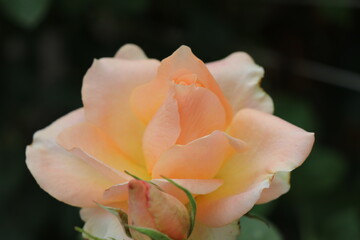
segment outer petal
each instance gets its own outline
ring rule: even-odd
[[[82,152],[86,154],[84,161],[85,160],[91,161],[91,158],[96,159],[98,163],[108,166],[111,171],[111,167],[121,177],[118,181],[118,183],[123,182],[130,177],[123,172],[126,170],[142,178],[148,179],[149,177],[144,169],[125,157],[119,149],[114,141],[105,134],[100,128],[88,123],[80,123],[64,130],[58,137],[58,141],[61,146],[70,151],[77,150],[75,149],[81,150],[80,154],[82,158],[84,156]],[[80,152],[76,151],[74,152],[78,153]]]
[[[236,141],[220,131],[214,131],[213,133],[205,137],[196,140],[186,145],[178,145],[174,146],[165,152],[164,153],[154,167],[152,174],[153,178],[160,178],[162,175],[170,178],[185,179],[211,179],[216,175],[223,164],[225,159],[233,152],[232,144],[237,144],[239,149],[246,146],[240,141]]]
[[[204,224],[208,226],[215,227],[219,227],[224,226],[246,214],[254,205],[259,198],[263,189],[268,188],[270,184],[268,178],[262,182],[258,183],[251,186],[246,190],[234,195],[222,198],[214,198],[214,196],[211,200],[205,199],[209,196],[203,196],[199,197],[198,201],[198,212],[197,219]],[[214,191],[213,195],[220,194]]]
[[[157,60],[125,60],[120,58],[116,59],[103,58],[105,59],[95,60],[93,64],[86,74],[84,78],[82,93],[86,119],[100,128],[114,140],[120,148],[123,153],[128,156],[134,161],[138,163],[143,163],[143,157],[140,149],[144,127],[137,119],[132,112],[130,108],[129,101],[132,90],[139,85],[148,82],[155,77],[156,71],[159,64]],[[125,55],[120,50],[119,56]]]
[[[264,91],[260,86],[260,82],[264,74],[263,68],[255,64],[252,58],[247,54],[243,52],[237,52],[230,55],[226,58],[222,60],[210,63],[207,63],[207,66],[220,86],[226,98],[227,98],[235,113],[236,112],[243,108],[254,108],[265,112],[272,113],[274,109],[272,99]]]
[[[105,239],[126,240],[133,240],[127,236],[125,232],[123,227],[118,219],[112,214],[102,209],[98,208],[84,208],[80,212],[81,219],[86,222],[83,229],[86,231],[99,238]]]
[[[235,137],[244,140],[248,145],[248,150],[237,154],[227,162],[216,177],[225,180],[224,185],[216,191],[206,196],[199,197],[199,219],[208,225],[213,226],[219,226],[227,224],[238,218],[249,210],[259,200],[262,190],[270,186],[270,181],[276,172],[281,171],[288,172],[301,165],[308,155],[312,147],[314,140],[314,135],[303,130],[274,116],[256,110],[246,109],[240,111],[235,117],[230,129],[231,134]]]
[[[240,222],[236,221],[223,227],[216,228],[212,228],[205,225],[199,222],[195,222],[195,227],[193,232],[188,240],[236,240],[238,236],[240,233],[240,228],[239,223]]]
[[[206,180],[196,179],[173,179],[175,182],[189,190],[192,194],[197,195],[202,195],[210,193],[216,190],[222,185],[223,181],[218,179],[210,179]],[[125,201],[128,197],[128,193],[127,189],[128,181],[126,183],[115,185],[108,189],[104,193],[104,198],[109,201]],[[184,192],[176,187],[174,185],[163,179],[155,179],[151,181],[153,182],[166,192],[170,194],[178,199],[184,203],[188,201],[188,199]]]
[[[260,204],[268,202],[275,199],[288,192],[290,188],[290,172],[277,172],[274,176],[272,180],[269,188],[264,189],[261,195],[259,201],[258,199],[257,204]]]
[[[94,201],[104,203],[102,196],[105,189],[114,184],[107,176],[101,174],[95,169],[87,164],[81,159],[66,151],[56,143],[56,137],[62,129],[77,123],[83,120],[83,110],[79,109],[68,114],[56,121],[46,128],[37,132],[34,136],[33,144],[26,148],[26,164],[40,186],[51,195],[57,199],[71,205],[84,207],[94,205]]]
[[[198,78],[200,86],[201,85],[213,92],[219,99],[225,110],[227,122],[230,122],[232,115],[231,107],[225,98],[218,85],[202,61],[195,56],[194,56],[189,47],[185,46],[182,46],[170,56],[162,61],[158,71],[157,77],[149,83],[138,87],[134,92],[132,96],[132,105],[135,112],[140,119],[145,123],[149,122],[152,117],[163,102],[166,97],[170,83],[175,79],[185,74],[195,74]]]

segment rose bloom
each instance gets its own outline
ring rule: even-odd
[[[119,49],[114,58],[105,58],[94,61],[84,78],[82,90],[83,107],[72,112],[59,119],[46,128],[35,133],[33,143],[26,149],[27,165],[40,186],[55,198],[68,204],[82,208],[81,217],[86,223],[84,229],[99,237],[125,238],[122,228],[115,217],[99,208],[94,202],[128,211],[128,182],[133,178],[124,173],[125,170],[145,180],[152,180],[168,193],[185,203],[187,199],[184,193],[160,177],[172,178],[195,196],[198,209],[194,234],[198,240],[207,239],[226,229],[255,205],[273,200],[288,191],[290,171],[302,164],[310,152],[315,136],[273,115],[273,101],[258,85],[265,72],[246,53],[240,52],[233,53],[225,59],[205,64],[195,56],[188,47],[182,46],[169,57],[161,61],[148,58],[137,45],[128,44]]]

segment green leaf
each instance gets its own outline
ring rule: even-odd
[[[142,227],[131,226],[129,224],[128,227],[151,238],[153,240],[173,240],[170,238],[165,234],[158,231],[154,229]]]
[[[127,236],[131,238],[132,237],[127,224],[128,224],[128,217],[127,213],[121,210],[121,209],[105,206],[99,203],[95,202],[98,206],[102,208],[106,211],[116,216],[119,220],[121,224],[124,228],[125,232],[127,235]]]
[[[249,213],[245,214],[246,217],[260,221],[267,225],[267,227],[270,227],[270,223],[265,219],[259,216],[255,215],[251,213]]]
[[[85,235],[87,239],[92,240],[106,240],[108,239],[99,238],[94,236],[86,231],[79,227],[75,227],[75,230],[83,234],[84,237]]]
[[[257,219],[246,217],[242,217],[240,220],[240,224],[241,228],[240,233],[238,240],[281,240],[282,238],[278,231],[277,230],[273,225],[268,226],[262,221],[257,220]]]
[[[160,176],[163,178],[174,185],[178,188],[185,192],[189,200],[190,204],[190,227],[188,235],[188,237],[190,236],[194,228],[195,222],[196,213],[197,209],[196,202],[194,198],[190,192],[185,188],[181,186],[172,180],[163,176]]]
[[[5,15],[11,20],[23,27],[28,28],[32,28],[39,24],[41,20],[45,17],[46,13],[50,6],[51,0],[1,0],[0,2],[3,13]]]

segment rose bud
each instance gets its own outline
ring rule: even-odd
[[[189,214],[185,206],[176,198],[160,190],[155,186],[147,182],[135,179],[130,181],[128,185],[129,197],[129,210],[128,214],[129,218],[129,225],[140,227],[152,228],[167,235],[174,240],[183,240],[187,238],[190,226],[190,219]],[[150,238],[132,229],[130,229],[132,235],[135,240],[146,240]]]

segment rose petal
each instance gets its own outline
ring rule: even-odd
[[[91,234],[96,237],[103,239],[110,239],[129,240],[133,240],[127,236],[122,225],[117,217],[101,208],[83,208],[80,212],[81,219],[86,222],[83,228],[85,231]],[[86,236],[83,237],[87,238]]]
[[[268,202],[275,199],[288,192],[290,188],[290,172],[277,172],[274,176],[272,180],[269,188],[264,189],[261,195],[259,201],[258,199],[257,204],[260,204]]]
[[[220,198],[215,198],[214,196],[218,192],[214,192],[208,196],[200,196],[197,200],[198,205],[197,212],[197,219],[204,224],[211,227],[221,227],[226,225],[239,218],[248,212],[254,205],[259,198],[263,189],[268,188],[270,184],[268,179],[261,182],[250,186],[247,190],[237,194],[228,197]],[[217,191],[221,191],[221,187],[220,189]],[[209,198],[213,198],[210,201]]]
[[[157,68],[159,64],[157,60],[133,60],[115,59],[103,58],[105,59],[95,60],[93,64],[85,75],[83,84],[82,93],[86,119],[92,123],[99,127],[115,141],[123,153],[128,156],[135,162],[139,164],[143,164],[143,156],[140,148],[144,129],[143,124],[139,122],[130,109],[129,101],[132,90],[137,86],[150,81],[155,76]],[[119,54],[122,55],[125,50],[121,50]]]
[[[187,86],[174,84],[175,93],[175,97],[177,101],[180,118],[181,133],[177,141],[178,144],[186,144],[194,140],[210,134],[215,130],[225,130],[226,124],[226,115],[223,107],[215,94],[205,88],[193,86],[195,85]]]
[[[162,105],[148,125],[144,134],[143,141],[143,149],[148,171],[151,172],[153,167],[158,160],[161,154],[166,150],[175,144],[179,136],[180,132],[180,122],[178,110],[178,105],[173,92],[169,92],[169,94],[163,105]]]
[[[154,80],[135,89],[131,100],[132,106],[134,111],[141,120],[146,123],[149,122],[152,117],[161,105],[166,97],[168,91],[169,85],[175,78],[180,77],[185,74],[196,75],[200,84],[215,94],[218,98],[225,110],[227,122],[230,122],[232,117],[232,111],[231,107],[223,95],[220,88],[202,61],[192,54],[190,47],[182,46],[170,56],[162,61],[159,67],[157,76]]]
[[[238,236],[240,233],[240,228],[239,223],[238,221],[234,221],[234,222],[225,226],[217,228],[208,227],[200,222],[196,222],[195,225],[193,232],[188,240],[225,240],[223,239],[230,240],[236,240]]]
[[[83,121],[83,108],[70,113],[59,119],[46,128],[37,132],[34,136],[33,142],[26,150],[26,164],[40,186],[51,195],[57,199],[71,205],[82,207],[90,206],[94,206],[94,201],[102,203],[106,203],[102,196],[104,190],[115,183],[106,176],[100,173],[81,159],[66,151],[56,143],[56,137],[62,129],[77,123]]]
[[[223,164],[224,160],[233,152],[233,144],[236,144],[240,146],[245,146],[242,142],[231,138],[221,131],[215,131],[207,136],[196,140],[186,145],[178,145],[174,146],[162,154],[161,158],[154,166],[152,174],[153,178],[158,178],[162,176],[178,179],[211,179],[216,175]]]
[[[151,172],[153,167],[159,159],[161,154],[163,153],[176,143],[181,144],[186,144],[191,141],[200,138],[209,134],[216,130],[224,130],[226,125],[225,121],[225,113],[223,108],[217,97],[207,89],[201,87],[191,86],[186,86],[174,84],[169,90],[169,94],[163,105],[159,109],[150,122],[145,132],[143,140],[143,149],[149,172]]]
[[[116,52],[115,57],[115,58],[131,60],[140,60],[147,59],[147,57],[143,50],[138,46],[134,44],[125,44]]]
[[[263,68],[255,64],[252,58],[247,54],[243,52],[236,52],[222,60],[206,64],[209,70],[220,86],[225,96],[228,100],[232,107],[234,112],[236,112],[243,108],[252,108],[266,112],[272,113],[274,108],[272,99],[264,91],[260,86],[260,82],[264,75],[264,71]]]
[[[314,135],[303,130],[274,116],[256,110],[246,109],[238,112],[234,119],[230,129],[231,135],[244,141],[248,144],[248,150],[234,155],[224,166],[216,177],[225,180],[224,185],[216,191],[206,196],[202,196],[198,198],[199,208],[199,219],[206,224],[210,226],[219,226],[227,224],[238,218],[249,210],[258,200],[263,189],[269,187],[269,182],[277,171],[284,171],[288,172],[301,165],[309,154],[314,142]],[[243,203],[243,199],[246,199],[246,204]]]
[[[174,181],[183,187],[187,189],[194,195],[204,195],[212,192],[219,188],[222,185],[223,181],[219,179],[173,179]],[[154,179],[153,182],[166,192],[172,195],[184,203],[187,203],[189,200],[185,193],[174,185],[163,179]]]
[[[100,168],[100,165],[105,166],[110,170],[109,173],[111,173],[111,169],[121,177],[117,179],[119,183],[123,182],[131,177],[123,173],[126,170],[144,179],[148,179],[149,177],[145,170],[137,165],[126,157],[117,146],[115,142],[104,133],[100,128],[88,123],[81,123],[70,127],[61,132],[58,137],[58,143],[66,149],[70,151],[73,151],[85,160],[97,164]]]

